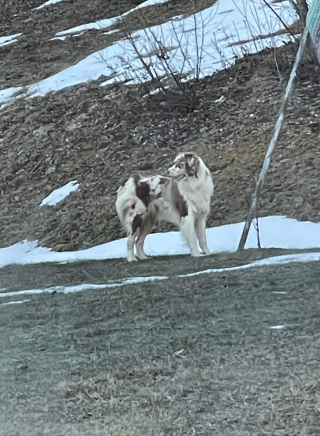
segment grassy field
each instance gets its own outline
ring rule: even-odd
[[[320,263],[314,262],[198,276],[69,294],[51,293],[13,298],[30,300],[22,304],[0,305],[0,432],[0,436],[81,435],[270,435],[318,435],[320,426],[319,406],[320,317],[319,313]],[[188,257],[164,258],[139,263],[133,266],[121,261],[90,262],[65,265],[15,266],[0,269],[0,286],[12,290],[84,283],[103,283],[111,279],[142,275],[173,275],[210,268],[243,264],[258,258],[279,254],[279,250],[252,251],[242,254],[227,254],[195,260]],[[3,304],[12,301],[12,297],[1,298]],[[270,328],[281,325],[282,329]]]

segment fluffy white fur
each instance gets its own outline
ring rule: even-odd
[[[166,221],[177,225],[184,236],[190,249],[191,255],[196,257],[201,255],[198,248],[198,241],[203,254],[208,255],[210,252],[207,243],[205,230],[207,217],[210,211],[210,204],[214,189],[212,177],[209,170],[201,158],[194,153],[180,153],[175,159],[173,164],[168,171],[169,177],[156,176],[144,177],[138,175],[130,177],[123,186],[118,189],[116,204],[116,208],[119,218],[127,233],[127,258],[128,262],[135,261],[134,247],[136,246],[137,255],[139,259],[147,259],[143,247],[146,236],[151,232],[155,221]]]

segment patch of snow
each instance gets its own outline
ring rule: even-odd
[[[93,290],[120,287],[135,284],[168,280],[169,276],[147,276],[145,277],[134,277],[108,282],[104,284],[84,284],[69,286],[61,286],[39,289],[33,289],[0,293],[0,297],[12,297],[24,295],[33,295],[37,294],[58,292],[67,294],[89,290]],[[304,254],[299,254],[276,256],[239,266],[204,270],[193,273],[172,276],[171,279],[187,278],[201,275],[235,271],[244,270],[265,266],[276,266],[286,264],[293,262],[303,262],[320,261],[320,253],[302,253]],[[270,329],[279,329],[286,328],[286,326],[271,326]]]
[[[18,39],[14,39],[7,41],[0,44],[0,47],[6,46],[16,42],[17,40]]]
[[[274,326],[270,326],[270,329],[278,330],[282,329],[286,329],[286,325],[276,325]]]
[[[11,301],[4,303],[1,304],[1,306],[5,306],[9,305],[20,304],[30,301],[29,299],[24,299],[26,300],[17,300]]]
[[[103,19],[92,23],[88,23],[81,25],[56,33],[56,37],[67,36],[80,32],[97,29],[97,30],[102,29],[104,29],[113,25],[117,23],[119,17],[113,17],[115,18]]]
[[[60,40],[64,41],[69,35],[64,35],[66,36],[60,36],[51,38],[50,41],[56,40]],[[86,32],[81,32],[79,33],[70,35],[73,37],[77,37],[83,34],[84,33]]]
[[[157,88],[152,90],[146,94],[143,95],[143,98],[145,98],[151,95],[154,95],[160,92],[163,92],[164,89],[168,89],[170,87],[168,86],[163,86],[161,90],[161,88]],[[104,82],[99,85],[102,86],[106,86],[108,81],[106,82]]]
[[[55,252],[48,248],[38,246],[37,241],[24,241],[5,248],[0,249],[0,267],[12,264],[35,264],[47,262],[68,262],[88,260],[96,260],[120,258],[126,258],[126,238],[114,241],[84,250],[65,252]],[[320,223],[302,222],[281,216],[272,216],[259,219],[261,246],[267,248],[300,249],[320,248]],[[189,254],[189,250],[180,232],[168,232],[166,233],[154,233],[147,236],[145,244],[146,255],[153,256],[176,255]],[[244,222],[207,229],[208,246],[213,253],[230,252],[236,252]],[[271,258],[273,263],[282,264],[293,262],[308,262],[320,260],[320,253],[303,254],[280,256]],[[245,248],[257,248],[256,234],[255,229],[251,227]],[[264,266],[269,264],[269,258],[254,262],[253,266]],[[244,270],[245,266],[235,267]],[[210,273],[216,270],[209,270]]]
[[[57,40],[65,41],[64,40],[69,36],[67,35],[65,36],[63,36],[50,38],[50,41]]]
[[[110,288],[114,288],[124,286],[131,284],[141,283],[146,282],[151,282],[169,279],[165,276],[155,276],[153,277],[135,277],[117,281],[111,282],[104,284],[84,284],[69,286],[57,286],[48,288],[40,289],[32,289],[0,293],[0,297],[11,297],[25,295],[33,295],[45,293],[54,293],[54,292],[67,294],[72,293],[80,292],[88,290],[96,290]],[[3,304],[13,304],[16,302],[9,302]],[[24,300],[20,302],[28,301],[29,300]]]
[[[55,190],[45,198],[41,201],[40,207],[44,206],[45,205],[49,206],[53,206],[60,202],[65,198],[71,193],[79,189],[79,185],[75,179],[75,181],[71,181],[65,185]]]
[[[43,4],[35,8],[36,9],[38,10],[51,5],[54,4],[64,1],[66,0],[49,0],[47,1]]]
[[[119,29],[115,29],[111,30],[107,30],[106,32],[103,32],[103,34],[108,35],[119,32]]]
[[[18,33],[13,35],[7,36],[0,36],[0,47],[3,46],[16,42],[18,37],[22,35],[22,33]]]
[[[14,94],[22,89],[22,87],[13,87],[2,90],[0,90],[0,107],[3,108],[10,100]]]
[[[106,19],[103,19],[95,22],[83,24],[57,33],[56,36],[63,36],[72,34],[80,31],[84,31],[96,29],[104,29],[110,27],[126,16],[137,10],[141,9],[148,6],[164,3],[170,0],[148,0],[133,8],[126,12],[121,15]]]
[[[24,295],[33,295],[45,293],[52,293],[54,292],[67,293],[83,291],[91,289],[93,290],[100,289],[104,289],[107,285],[87,284],[80,284],[82,285],[68,286],[69,287],[59,286],[41,289],[31,289],[25,290],[15,291],[0,293],[0,297],[12,297]]]
[[[115,287],[120,285],[122,286],[132,284],[147,282],[154,281],[159,281],[166,280],[170,277],[164,276],[149,276],[147,277],[133,277],[120,280],[108,284],[107,287]]]
[[[185,278],[208,274],[226,272],[243,270],[260,267],[269,266],[274,266],[283,265],[291,263],[303,263],[316,261],[320,261],[320,253],[297,253],[299,254],[285,255],[281,255],[268,258],[253,262],[249,264],[242,265],[234,267],[230,267],[214,269],[210,269],[199,271],[194,273],[190,273],[177,276],[180,278]]]
[[[140,83],[150,79],[137,55],[136,50],[160,77],[168,73],[168,68],[158,54],[167,51],[167,62],[171,71],[183,73],[186,80],[194,78],[199,70],[199,77],[210,75],[233,64],[236,60],[248,53],[254,53],[260,51],[266,47],[277,47],[292,40],[292,36],[287,34],[271,36],[269,35],[284,29],[282,24],[262,0],[218,0],[214,5],[194,15],[187,17],[178,17],[162,24],[131,33],[131,41],[135,40],[135,50],[128,39],[123,39],[111,45],[88,56],[76,64],[35,84],[29,86],[28,93],[32,97],[45,95],[49,92],[58,90],[92,80],[96,80],[102,75],[111,77],[104,85],[126,80],[130,83]],[[296,19],[296,15],[289,1],[285,1],[274,3],[273,7],[289,27]],[[107,19],[59,32],[56,36],[61,36],[89,28],[104,28],[114,23],[113,19]],[[145,1],[138,8],[151,3]]]

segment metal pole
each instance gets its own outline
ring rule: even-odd
[[[271,160],[272,154],[276,145],[284,118],[286,109],[289,103],[295,77],[296,77],[297,69],[300,63],[306,44],[308,36],[308,29],[306,26],[301,36],[300,45],[295,60],[280,109],[278,119],[274,129],[273,135],[269,145],[264,159],[263,166],[258,179],[255,190],[252,197],[252,201],[246,220],[240,240],[238,247],[238,251],[243,251],[249,232],[252,220],[255,216],[260,193],[269,167]]]

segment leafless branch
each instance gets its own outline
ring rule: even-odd
[[[298,40],[292,31],[287,25],[281,17],[276,11],[269,3],[267,0],[262,0],[265,5],[269,8],[282,24],[284,27],[288,32],[294,39],[296,41]]]

